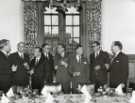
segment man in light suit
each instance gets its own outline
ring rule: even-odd
[[[69,70],[72,76],[71,81],[72,79],[71,83],[72,81],[72,87],[73,93],[77,93],[78,92],[77,89],[79,85],[81,85],[89,83],[90,79],[89,81],[89,64],[87,60],[88,59],[84,57],[83,54],[83,47],[80,45],[79,44],[76,48],[76,54],[70,57],[69,64]]]
[[[110,85],[112,88],[116,88],[120,83],[121,85],[121,83],[125,85],[124,91],[126,91],[126,86],[128,78],[129,69],[128,62],[128,56],[124,53],[122,51],[123,47],[121,42],[119,41],[114,41],[112,44],[111,48],[113,55],[113,56],[110,66]]]
[[[101,49],[100,43],[98,41],[94,41],[92,45],[93,51],[94,51],[90,56],[90,60],[91,70],[90,68],[91,72],[90,70],[91,75],[91,79],[90,77],[91,81],[95,84],[95,88],[96,92],[97,90],[100,86],[105,86],[103,85],[107,84],[107,79],[110,79],[108,78],[107,77],[107,72],[109,68],[110,59],[109,58],[109,54]]]

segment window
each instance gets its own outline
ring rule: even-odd
[[[69,35],[70,39],[71,37],[73,41],[77,43],[81,42],[80,41],[80,14],[77,10],[76,8],[72,7],[70,8],[68,8],[68,12],[66,12],[66,27],[65,25],[66,29],[66,34]]]
[[[57,13],[56,8],[46,8],[46,11],[44,13],[44,28],[45,36],[50,36],[50,37],[58,35],[58,29],[59,31],[58,24],[58,11]]]

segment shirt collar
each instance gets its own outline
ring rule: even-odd
[[[37,57],[34,57],[39,60],[40,60],[41,56]]]
[[[115,57],[117,57],[121,51],[119,51],[115,53]]]
[[[95,54],[98,54],[98,56],[101,50],[97,50],[99,51],[95,52]]]
[[[24,53],[18,52],[19,56],[25,55],[24,54]]]

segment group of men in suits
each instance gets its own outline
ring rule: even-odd
[[[124,53],[122,51],[123,47],[121,42],[119,41],[114,41],[111,46],[111,50],[113,55],[112,55],[111,59],[108,53],[102,50],[99,42],[97,41],[95,41],[92,45],[94,51],[95,52],[90,55],[91,72],[91,80],[95,85],[95,89],[97,90],[100,86],[104,86],[106,84],[113,88],[115,88],[120,84],[124,84],[125,86],[126,87],[122,90],[126,91],[127,84],[128,78],[129,67],[128,64],[128,56]]]
[[[17,46],[17,52],[9,54],[11,50],[10,41],[5,39],[1,39],[3,40],[0,40],[0,90],[7,92],[10,87],[13,86],[19,86],[24,87],[31,86],[32,89],[38,89],[39,91],[40,92],[44,85],[53,83],[54,81],[60,83],[62,86],[62,91],[65,93],[69,93],[69,91],[73,91],[71,92],[76,93],[78,92],[78,85],[81,85],[89,83],[94,83],[95,85],[96,91],[100,86],[104,86],[106,84],[113,88],[117,86],[121,83],[125,84],[125,87],[128,79],[128,59],[127,55],[122,52],[122,45],[120,41],[114,41],[112,44],[111,49],[113,54],[113,58],[111,60],[109,54],[101,49],[101,45],[98,41],[94,41],[92,44],[93,52],[90,56],[90,62],[88,62],[87,58],[84,57],[83,52],[83,48],[81,45],[77,45],[75,49],[75,53],[70,55],[69,56],[67,52],[66,54],[65,46],[62,44],[58,44],[57,48],[57,52],[55,56],[53,56],[50,52],[50,45],[46,43],[41,46],[43,47],[35,47],[34,50],[34,57],[30,60],[29,55],[25,54],[25,43],[23,42],[19,42]]]
[[[6,93],[11,86],[18,87],[22,87],[24,88],[29,86],[33,89],[36,89],[41,90],[45,82],[46,83],[51,83],[53,80],[53,76],[52,76],[54,72],[53,63],[53,57],[50,53],[49,51],[50,47],[49,44],[43,44],[42,49],[43,52],[41,52],[41,48],[40,47],[36,47],[34,50],[34,58],[31,60],[30,61],[29,55],[25,53],[25,43],[23,42],[19,42],[17,45],[17,51],[13,53],[10,54],[11,49],[10,42],[9,40],[4,39],[0,40],[0,90],[2,90]],[[17,91],[17,88],[14,88],[15,91]]]

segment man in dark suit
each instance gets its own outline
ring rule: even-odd
[[[88,59],[84,57],[83,54],[83,47],[80,45],[79,44],[76,48],[76,54],[70,57],[69,64],[69,72],[70,72],[72,76],[71,81],[72,79],[72,83],[71,87],[73,91],[73,93],[78,93],[78,85],[83,85],[89,83],[89,64],[87,60]]]
[[[62,44],[58,44],[57,49],[57,55],[56,53],[54,61],[56,73],[56,82],[61,84],[62,86],[62,91],[65,93],[70,93],[70,76],[71,76],[69,72],[68,59],[69,61],[68,55],[69,54],[65,53],[65,46]]]
[[[100,86],[105,86],[103,85],[107,84],[107,71],[109,68],[109,64],[110,62],[108,53],[102,50],[101,51],[100,43],[98,41],[94,41],[92,45],[93,49],[94,52],[90,55],[90,59],[91,71],[91,79],[90,77],[91,81],[95,84],[95,88],[96,92],[97,90]]]
[[[31,62],[30,67],[31,67],[32,81],[32,89],[38,89],[39,90],[39,94],[44,84],[45,73],[44,69],[45,71],[44,67],[45,69],[44,64],[44,57],[41,52],[41,48],[40,47],[36,47],[34,50],[34,57]]]
[[[17,68],[16,72],[13,73],[13,83],[12,85],[16,86],[20,86],[24,87],[28,86],[29,82],[29,77],[28,73],[29,69],[29,57],[28,55],[24,53],[25,47],[25,43],[23,42],[19,42],[17,45],[17,47],[18,51],[14,53],[12,53],[9,57],[10,64],[16,67]]]
[[[128,78],[129,69],[128,62],[128,56],[122,52],[122,47],[123,49],[122,43],[119,41],[114,41],[112,44],[111,48],[113,55],[113,56],[110,66],[110,85],[112,88],[116,88],[118,85],[122,83],[123,84],[125,84],[125,88],[124,91],[126,90],[126,86]]]
[[[51,48],[49,44],[46,43],[42,45],[43,54],[45,59],[44,58],[45,68],[45,79],[46,83],[50,83],[49,84],[53,82],[54,70],[54,60],[52,54],[51,55],[50,50]]]
[[[8,54],[11,50],[10,44],[9,40],[3,39],[1,40],[0,41],[0,90],[4,91],[4,93],[6,93],[10,87],[11,85],[11,78],[12,80],[11,73],[12,73],[9,61],[8,60]]]

